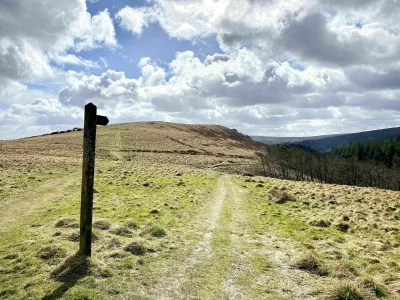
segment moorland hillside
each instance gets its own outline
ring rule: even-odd
[[[92,258],[88,259],[78,255],[82,150],[82,132],[78,131],[0,142],[0,299],[380,299],[398,299],[400,292],[400,240],[398,222],[400,218],[399,192],[380,189],[295,181],[245,175],[241,172],[232,173],[232,169],[209,168],[214,165],[257,164],[257,152],[264,150],[264,145],[254,141],[232,129],[214,125],[187,125],[158,122],[142,122],[98,127],[95,180]]]

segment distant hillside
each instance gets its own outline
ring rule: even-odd
[[[133,153],[154,153],[200,155],[223,157],[252,158],[255,152],[263,149],[265,145],[253,140],[249,137],[235,130],[218,125],[206,125],[178,124],[163,122],[137,122],[131,123],[110,125],[105,127],[98,127],[97,134],[96,150],[101,155],[107,155],[112,152]],[[0,141],[0,148],[3,157],[8,156],[17,157],[23,155],[33,156],[37,159],[55,159],[66,158],[81,159],[83,131],[76,131],[70,130],[57,133],[9,141]]]
[[[369,131],[356,133],[346,134],[338,134],[318,136],[308,137],[278,137],[256,136],[252,136],[253,140],[268,144],[288,144],[301,145],[301,148],[307,147],[317,151],[325,153],[331,151],[333,148],[342,146],[348,144],[352,142],[369,141],[379,141],[394,137],[400,135],[400,127],[394,127],[396,128],[391,128]]]
[[[138,122],[110,126],[109,128],[105,127],[104,132],[118,130],[122,144],[129,151],[145,151],[190,154],[201,154],[219,156],[234,156],[253,157],[255,152],[265,147],[265,145],[250,138],[234,129],[230,129],[223,126],[216,125],[179,124],[164,122]]]
[[[320,152],[329,152],[333,148],[345,145],[353,142],[368,141],[379,141],[394,137],[400,135],[400,127],[391,128],[356,133],[339,135],[326,138],[312,140],[310,139],[295,143],[316,150]]]
[[[389,168],[389,169],[393,168],[400,169],[400,135],[395,138],[386,139],[381,141],[356,142],[332,149],[331,154],[339,157],[348,158],[355,158],[359,161],[366,161],[373,162],[377,165],[382,164]]]
[[[321,139],[334,136],[336,135],[322,135],[320,136],[300,137],[284,137],[264,136],[251,136],[252,139],[263,143],[271,145],[278,144],[291,143],[300,142],[306,140],[312,140]]]

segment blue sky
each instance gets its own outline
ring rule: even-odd
[[[122,71],[129,77],[136,77],[140,75],[140,69],[136,66],[142,57],[148,57],[159,62],[161,64],[167,65],[175,56],[176,52],[192,51],[200,58],[204,58],[208,55],[221,52],[215,36],[204,38],[200,41],[195,42],[170,38],[160,27],[157,23],[150,24],[148,28],[144,29],[143,34],[139,37],[134,36],[129,32],[120,28],[116,28],[116,36],[120,46],[117,50],[103,49],[98,49],[86,52],[78,53],[83,59],[99,60],[101,56],[106,59],[108,66],[91,71],[97,76],[109,68]]]
[[[18,138],[82,125],[82,108],[88,101],[97,104],[100,111],[110,117],[111,123],[156,120],[186,123],[212,123],[238,129],[247,134],[274,136],[309,136],[360,131],[397,126],[400,115],[400,25],[398,18],[400,7],[398,1],[328,1],[286,0],[282,1],[212,0],[187,1],[175,0],[112,1],[58,0],[41,3],[34,0],[0,1],[0,139]]]
[[[79,53],[82,58],[98,61],[102,57],[106,59],[108,66],[93,70],[92,74],[99,75],[109,68],[116,70],[122,71],[129,77],[136,77],[140,75],[140,70],[137,65],[139,61],[142,57],[148,57],[162,64],[167,65],[175,56],[176,52],[193,51],[197,57],[204,59],[208,55],[221,52],[215,35],[204,37],[196,41],[178,39],[171,37],[160,27],[158,23],[153,23],[144,29],[141,36],[134,36],[129,32],[119,27],[115,27],[116,36],[119,46],[117,50],[104,49],[100,49]],[[109,6],[109,2],[102,0],[92,3],[87,1],[87,9],[90,14],[94,15],[106,9],[113,15],[117,14],[122,8],[128,5],[131,7],[138,7],[149,6],[146,1],[124,1],[120,0],[112,2],[112,6]]]

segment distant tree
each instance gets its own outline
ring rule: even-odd
[[[364,186],[373,186],[387,189],[400,190],[400,135],[399,137],[379,142],[367,142],[351,143],[342,147],[334,148],[329,154],[324,154],[313,151],[308,151],[307,147],[301,147],[290,145],[282,145],[270,146],[263,152],[258,153],[258,155],[263,176],[268,176],[294,180],[313,181],[328,183]]]

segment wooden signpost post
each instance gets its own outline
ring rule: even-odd
[[[95,152],[96,130],[97,125],[107,125],[109,121],[107,117],[97,115],[97,108],[94,104],[90,103],[85,106],[84,127],[83,150],[82,186],[81,195],[81,205],[80,228],[80,241],[79,252],[87,256],[91,256],[92,225],[93,197],[94,179],[95,157]]]

